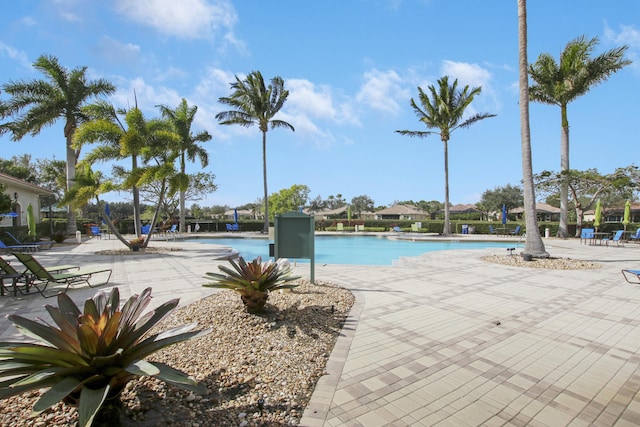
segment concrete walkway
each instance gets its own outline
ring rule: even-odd
[[[579,241],[546,239],[547,249],[553,257],[567,257],[598,262],[603,267],[596,270],[551,270],[510,267],[488,263],[480,258],[488,253],[506,256],[503,249],[444,251],[400,260],[392,267],[334,265],[316,265],[315,279],[339,284],[353,291],[357,299],[328,363],[326,376],[321,378],[300,423],[305,426],[421,426],[530,425],[534,426],[583,425],[640,425],[640,287],[625,283],[619,269],[640,267],[640,245],[628,244],[624,247],[580,245]],[[151,243],[183,249],[172,253],[140,256],[96,255],[97,250],[123,247],[118,241],[105,239],[86,241],[79,245],[60,245],[37,255],[47,265],[63,263],[114,268],[110,286],[118,286],[123,299],[152,285],[155,304],[178,296],[184,306],[216,291],[202,287],[204,272],[216,270],[223,261],[213,259],[227,250],[190,241]],[[45,300],[37,295],[0,298],[1,314],[19,313],[29,318],[44,314],[43,303],[56,304],[55,299]],[[0,321],[0,340],[5,341],[21,337],[4,317]],[[96,289],[83,288],[68,292],[77,303],[94,294]],[[309,264],[298,264],[294,273],[309,277]]]

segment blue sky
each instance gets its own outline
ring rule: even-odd
[[[279,117],[295,126],[295,133],[281,128],[267,132],[268,185],[270,194],[299,183],[310,187],[310,198],[341,194],[349,201],[355,196],[368,195],[378,205],[389,205],[398,200],[444,200],[443,146],[437,134],[422,140],[399,135],[395,129],[426,130],[408,105],[420,86],[425,89],[444,75],[459,79],[461,85],[482,86],[482,92],[469,111],[498,114],[471,127],[453,132],[449,146],[450,199],[452,203],[477,203],[485,190],[508,184],[519,184],[522,178],[518,97],[517,1],[427,0],[262,1],[172,0],[18,0],[4,3],[0,31],[0,81],[42,78],[30,65],[42,53],[54,55],[68,68],[87,65],[91,78],[107,78],[119,88],[110,101],[118,107],[132,106],[136,91],[138,104],[149,117],[157,116],[156,104],[177,106],[182,97],[199,107],[194,130],[207,129],[214,139],[205,144],[211,160],[207,170],[215,174],[219,190],[198,203],[205,206],[223,204],[234,206],[254,202],[263,195],[261,135],[257,128],[218,125],[214,114],[227,109],[216,101],[230,94],[229,84],[238,77],[258,69],[266,79],[280,75],[291,93]],[[583,34],[601,39],[596,54],[624,44],[629,45],[628,58],[635,62],[569,105],[572,169],[596,168],[604,174],[637,161],[637,94],[640,81],[640,3],[636,0],[583,0],[579,2],[539,0],[528,3],[529,63],[544,51],[557,58],[567,42]],[[532,103],[530,112],[534,172],[559,169],[560,108]],[[62,123],[15,143],[6,135],[0,138],[1,158],[28,153],[37,158],[65,159]],[[127,194],[111,194],[107,200],[126,200]],[[199,163],[189,167],[197,172]]]

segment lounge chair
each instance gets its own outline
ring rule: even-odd
[[[180,233],[178,229],[178,225],[177,224],[173,224],[170,229],[169,228],[166,232],[175,235],[173,236],[181,234]]]
[[[340,222],[336,224],[336,230],[339,231],[344,231],[344,224]]]
[[[640,270],[622,269],[624,270],[621,270],[623,276],[628,283],[635,284],[640,284]],[[635,276],[635,281],[633,281],[629,280],[629,275],[633,280],[633,276]]]
[[[636,233],[629,236],[629,241],[638,242],[640,242],[640,229],[639,227],[636,231]]]
[[[16,296],[18,291],[23,294],[28,293],[28,289],[31,277],[27,275],[28,270],[21,272],[18,271],[4,259],[0,257],[0,270],[3,270],[0,274],[0,295],[4,296],[5,287],[4,284],[4,279],[12,279],[12,287],[14,296]],[[69,270],[78,269],[81,267],[73,265],[56,265],[54,266],[45,267],[46,270],[52,273],[57,273]],[[27,290],[24,292],[18,288],[18,282],[23,282],[23,286]]]
[[[29,282],[29,287],[33,286],[43,297],[47,298],[67,291],[71,285],[79,283],[85,283],[90,287],[94,287],[106,284],[109,282],[112,273],[111,269],[100,268],[88,269],[81,269],[71,272],[66,272],[52,273],[44,267],[30,254],[14,253],[14,255],[27,269],[30,276]],[[56,284],[67,285],[63,291],[49,295],[45,295],[45,291],[50,283]],[[92,285],[89,280],[96,274],[108,273],[108,277],[103,283]]]
[[[489,234],[496,234],[497,236],[497,233],[495,229],[492,225],[489,225]]]
[[[35,252],[39,250],[39,246],[30,244],[12,245],[7,245],[0,240],[0,251],[7,252]]]
[[[42,241],[28,242],[24,242],[20,241],[17,237],[10,232],[9,231],[5,231],[5,235],[6,234],[14,241],[16,245],[37,245],[41,248],[44,248],[49,249],[52,247],[55,242],[53,241]]]
[[[614,238],[603,238],[602,241],[608,246],[609,241],[615,241],[617,245],[618,246],[623,245],[623,241],[621,240],[624,232],[624,230],[617,230],[613,237]]]
[[[402,232],[402,229],[398,226],[394,226],[393,228],[392,226],[392,231],[397,232]]]
[[[519,235],[521,230],[521,226],[519,225],[517,225],[515,229],[511,233],[512,235],[517,236]]]
[[[148,225],[142,225],[140,231],[141,229],[141,234],[149,235],[148,234],[150,233],[151,229],[151,225],[150,224]]]

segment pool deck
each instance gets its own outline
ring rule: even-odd
[[[603,265],[597,270],[552,270],[512,267],[488,263],[480,258],[489,254],[508,256],[503,249],[440,251],[400,260],[393,266],[316,265],[315,279],[336,283],[353,291],[356,301],[327,364],[327,374],[321,378],[299,425],[308,426],[465,426],[524,425],[539,426],[640,425],[640,287],[626,283],[619,270],[640,267],[640,244],[597,246],[580,245],[579,239],[544,239],[550,255],[592,261]],[[99,250],[123,248],[119,241],[90,239],[74,245],[56,245],[53,249],[41,251],[36,255],[45,265],[68,264],[113,268],[111,283],[98,289],[118,286],[123,299],[151,285],[154,305],[179,296],[183,306],[217,291],[202,287],[202,276],[227,261],[213,259],[225,255],[227,250],[191,241],[153,241],[151,245],[177,247],[182,250],[166,254],[138,256],[96,255]],[[42,305],[57,302],[37,295],[0,297],[1,314],[18,313],[28,318],[47,317]],[[0,341],[22,338],[4,316],[0,320]],[[67,292],[78,303],[93,295],[97,290],[83,287]],[[296,265],[294,273],[309,277],[309,264]],[[483,239],[482,235],[459,235],[456,239]]]

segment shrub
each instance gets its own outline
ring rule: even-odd
[[[233,270],[221,264],[218,268],[225,274],[208,272],[206,277],[215,281],[202,286],[209,287],[231,289],[240,293],[244,306],[249,313],[256,313],[261,312],[271,291],[281,289],[292,289],[299,285],[288,283],[299,278],[291,276],[291,270],[288,260],[280,259],[276,262],[270,261],[263,263],[260,256],[248,263],[240,256],[237,263],[231,259],[229,261],[233,267]]]
[[[7,317],[24,333],[45,343],[0,342],[0,398],[6,398],[32,390],[49,388],[34,405],[33,413],[38,414],[62,400],[66,403],[78,405],[78,425],[90,426],[106,400],[118,396],[128,381],[138,375],[148,375],[185,389],[200,393],[206,390],[184,373],[162,363],[144,361],[145,357],[167,346],[206,334],[212,329],[193,331],[195,323],[146,337],[149,331],[176,308],[179,300],[174,299],[143,315],[145,309],[151,301],[151,288],[145,289],[140,296],[133,295],[120,310],[119,288],[113,288],[108,296],[102,292],[85,301],[83,313],[65,293],[58,294],[58,307],[46,305],[46,309],[57,326],[36,322],[17,315]]]
[[[51,239],[57,243],[63,243],[66,238],[66,231],[58,230],[56,231],[54,231],[51,236]]]

